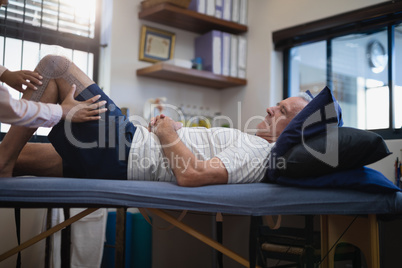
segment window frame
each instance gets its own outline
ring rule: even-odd
[[[309,43],[321,41],[326,41],[327,59],[327,86],[332,89],[332,39],[338,37],[354,33],[365,32],[375,30],[382,28],[387,28],[388,34],[388,62],[389,66],[388,70],[389,100],[389,106],[390,120],[388,129],[384,129],[370,130],[380,135],[385,139],[402,139],[402,128],[393,129],[393,110],[394,104],[393,93],[395,69],[394,64],[394,29],[396,25],[402,22],[402,1],[392,1],[360,9],[293,27],[273,32],[272,37],[274,44],[275,50],[283,53],[283,98],[289,97],[290,87],[290,77],[291,71],[290,52],[291,48]]]
[[[81,36],[49,29],[41,26],[33,26],[25,22],[25,19],[21,22],[11,20],[7,20],[7,6],[1,8],[5,9],[6,15],[5,19],[0,19],[0,35],[4,37],[4,39],[9,38],[22,40],[22,42],[27,41],[49,45],[55,45],[74,50],[78,50],[88,52],[93,54],[93,69],[92,78],[97,84],[99,76],[99,69],[101,41],[100,34],[101,36],[101,22],[102,0],[96,0],[96,13],[94,34],[94,38]],[[35,135],[29,140],[32,142],[48,142],[47,136]],[[0,132],[0,142],[7,133]],[[0,51],[0,53],[4,53],[4,51]]]
[[[9,21],[6,19],[0,19],[0,35],[6,38],[11,38],[51,45],[58,45],[69,49],[80,50],[93,53],[94,55],[93,79],[96,83],[98,80],[100,50],[101,16],[102,0],[96,0],[96,18],[95,23],[94,38],[80,36],[69,33],[61,32],[53,30],[40,26],[39,27],[30,25],[24,22]],[[8,7],[1,7],[6,9]]]

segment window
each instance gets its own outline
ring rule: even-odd
[[[335,38],[331,40],[332,54],[332,89],[336,96],[343,110],[344,121],[345,125],[364,129],[385,129],[390,128],[389,121],[389,100],[388,71],[387,28],[374,33],[369,33],[353,34]]]
[[[41,58],[48,54],[60,54],[69,58],[89,76],[96,81],[97,79],[97,65],[99,54],[99,46],[100,44],[98,16],[97,10],[100,6],[100,0],[87,0],[83,1],[73,0],[9,0],[8,6],[0,8],[0,64],[13,71],[22,69],[33,70]],[[51,130],[48,128],[38,128],[37,135],[46,135]],[[15,98],[20,98],[21,93],[9,88],[11,95]],[[0,130],[2,133],[7,132],[10,126],[6,124],[0,124]]]
[[[273,37],[276,49],[284,52],[284,97],[297,95],[299,91],[310,90],[315,95],[326,85],[331,89],[342,107],[345,126],[355,127],[375,131],[387,139],[402,138],[402,107],[399,103],[402,99],[402,77],[394,73],[402,71],[402,14],[394,10],[402,10],[402,2],[381,4],[310,23],[305,25],[274,32]]]
[[[317,42],[311,44],[292,48],[290,52],[291,57],[290,58],[290,81],[291,83],[289,95],[293,96],[297,95],[301,91],[305,91],[309,89],[313,94],[317,94],[327,84],[326,71],[326,42]]]
[[[402,127],[402,107],[401,103],[402,99],[402,75],[394,75],[394,84],[393,99],[395,100],[393,103],[393,109],[394,127],[397,129]],[[395,27],[394,35],[394,39],[395,59],[394,66],[395,70],[402,70],[402,25],[400,25]]]

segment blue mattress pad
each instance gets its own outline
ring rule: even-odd
[[[345,189],[315,189],[292,187],[269,183],[238,184],[228,185],[216,185],[190,188],[177,186],[175,183],[140,181],[85,179],[38,177],[16,177],[12,178],[0,178],[0,207],[14,207],[29,208],[50,207],[54,208],[65,207],[127,207],[152,208],[214,212],[259,216],[264,215],[304,215],[313,214],[317,215],[334,214],[398,214],[402,212],[402,193],[369,193]]]

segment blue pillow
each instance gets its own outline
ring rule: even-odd
[[[292,186],[315,188],[340,188],[353,189],[366,192],[375,193],[387,193],[399,191],[401,190],[382,174],[382,173],[367,167],[361,167],[354,169],[341,171],[318,177],[294,178],[281,176],[276,179],[277,183]]]
[[[275,181],[279,175],[277,169],[281,167],[279,165],[281,162],[279,158],[285,155],[286,152],[294,146],[303,142],[309,138],[322,133],[326,132],[328,128],[335,125],[339,126],[343,126],[342,114],[341,109],[336,99],[329,88],[325,87],[304,109],[295,116],[281,134],[275,144],[271,151],[270,158],[264,180],[267,181]]]
[[[337,171],[361,167],[375,162],[391,154],[383,138],[377,134],[372,132],[348,127],[335,127],[327,130],[327,132],[315,136],[291,148],[283,157],[286,164],[279,172],[280,176],[295,177],[303,177],[320,176]]]

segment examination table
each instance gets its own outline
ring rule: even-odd
[[[177,220],[163,210],[183,210],[233,214],[248,216],[281,215],[365,215],[373,226],[369,228],[372,245],[372,250],[370,254],[375,254],[373,261],[378,262],[378,254],[375,222],[378,215],[392,216],[400,214],[402,210],[402,192],[386,193],[369,193],[346,189],[317,189],[293,187],[269,183],[240,184],[232,185],[218,185],[190,188],[180,187],[173,183],[141,181],[59,178],[32,177],[0,178],[0,207],[7,208],[88,208],[88,209],[30,240],[23,243],[18,247],[0,255],[0,261],[33,244],[59,230],[99,208],[126,208],[130,207],[141,208],[146,208],[155,215],[159,216],[245,266],[255,266],[255,239],[250,236],[250,260],[245,259],[206,236]],[[329,219],[324,217],[322,228],[331,228]],[[331,243],[321,245],[321,251],[328,251]],[[331,231],[326,230],[325,236],[331,236]]]

